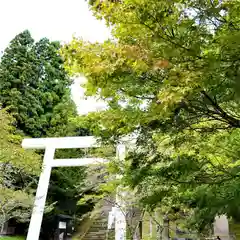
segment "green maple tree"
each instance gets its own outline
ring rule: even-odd
[[[92,9],[96,17],[103,18],[112,29],[113,40],[108,40],[101,44],[85,42],[76,38],[61,50],[66,62],[66,68],[72,75],[84,73],[88,80],[85,86],[87,90],[86,94],[102,98],[109,105],[107,110],[91,114],[81,120],[83,125],[91,128],[93,132],[104,140],[116,142],[122,136],[132,136],[136,138],[136,150],[129,155],[125,170],[125,178],[126,184],[138,189],[140,200],[146,208],[153,209],[160,207],[164,213],[175,216],[185,216],[195,228],[201,231],[212,223],[216,215],[225,214],[238,220],[239,212],[238,204],[239,198],[239,143],[238,139],[240,126],[239,105],[239,89],[240,49],[239,38],[240,34],[239,1],[215,1],[175,0],[171,1],[153,0],[130,0],[126,1],[91,1]]]

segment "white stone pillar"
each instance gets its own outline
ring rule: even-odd
[[[50,147],[47,147],[45,153],[43,163],[43,167],[42,172],[40,176],[35,200],[33,209],[30,223],[27,238],[26,240],[38,240],[39,238],[41,226],[44,210],[47,194],[51,172],[51,162],[53,161],[55,149]]]
[[[214,236],[219,236],[221,240],[229,240],[229,225],[228,220],[226,215],[220,215],[222,216],[218,216],[215,218],[214,227]]]
[[[121,186],[119,186],[117,190],[116,197],[116,206],[115,225],[115,240],[126,240],[126,232],[127,228],[126,215],[126,204],[124,200],[126,192],[124,191],[123,190]],[[126,153],[126,150],[125,145],[118,145],[117,148],[117,159],[120,161],[124,161]],[[118,176],[118,178],[121,178],[121,176]]]

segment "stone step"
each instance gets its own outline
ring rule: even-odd
[[[106,239],[111,240],[114,239],[110,236],[114,236],[114,235],[110,229],[110,232],[107,228],[108,224],[108,214],[112,209],[112,205],[108,203],[110,202],[104,201],[103,205],[100,212],[95,217],[89,230],[84,237],[83,240],[106,240]]]

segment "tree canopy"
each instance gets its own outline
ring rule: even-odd
[[[7,113],[5,109],[0,109],[0,121],[1,125],[0,132],[0,144],[1,148],[0,155],[0,159],[2,167],[9,164],[17,168],[21,171],[30,174],[38,174],[40,171],[41,162],[40,161],[40,157],[35,153],[31,151],[27,151],[21,148],[21,143],[22,137],[16,134],[16,129],[13,125],[14,121],[13,117]],[[1,171],[1,177],[6,177],[6,171]]]
[[[100,43],[91,43],[75,38],[61,50],[66,62],[66,68],[72,75],[84,73],[88,80],[85,86],[88,94],[104,99],[108,106],[108,110],[91,114],[81,121],[84,126],[89,126],[95,134],[105,140],[116,142],[122,136],[130,136],[136,138],[136,150],[129,154],[124,173],[126,184],[136,189],[144,206],[150,209],[159,207],[170,216],[185,216],[191,223],[193,227],[201,231],[212,223],[216,215],[225,214],[238,220],[239,210],[239,141],[240,115],[239,117],[240,32],[239,1],[217,1],[175,0],[169,1],[157,0],[129,0],[125,1],[92,1],[92,10],[97,18],[104,18],[112,30],[113,39]]]
[[[41,165],[40,158],[36,153],[22,149],[20,145],[22,137],[16,134],[16,130],[13,126],[14,119],[5,111],[7,110],[0,109],[0,122],[1,126],[0,131],[0,171],[0,213],[1,211],[0,224],[1,228],[3,228],[5,222],[12,218],[16,218],[20,221],[25,221],[29,219],[31,211],[33,204],[33,197],[32,192],[30,187],[33,183],[32,179],[34,175],[39,174]]]

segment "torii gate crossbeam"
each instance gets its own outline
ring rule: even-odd
[[[45,149],[42,171],[40,175],[37,191],[28,232],[27,239],[25,240],[38,240],[39,238],[42,221],[44,210],[47,194],[51,173],[52,167],[63,167],[80,166],[103,163],[107,163],[108,161],[102,158],[90,158],[68,159],[54,159],[55,149],[86,148],[100,147],[97,143],[97,138],[90,136],[85,137],[75,137],[53,138],[46,138],[24,139],[22,143],[22,147],[28,149]],[[115,239],[125,239],[125,219],[123,215],[121,219],[115,223]],[[117,148],[117,156],[121,155],[120,158],[125,154],[125,148],[120,145]]]

